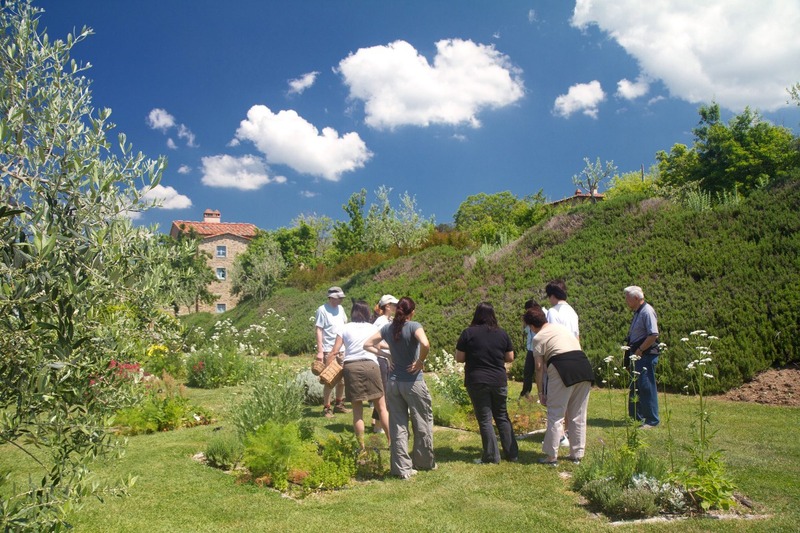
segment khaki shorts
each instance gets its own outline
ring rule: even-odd
[[[344,375],[346,399],[351,402],[356,401],[369,401],[377,399],[384,395],[379,365],[371,360],[358,360],[344,363]]]

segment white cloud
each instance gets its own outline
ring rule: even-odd
[[[154,201],[158,202],[158,207],[169,210],[187,208],[192,206],[191,200],[186,196],[178,193],[173,187],[165,186],[159,184],[146,191],[142,198],[146,201],[152,202]]]
[[[255,190],[274,181],[281,181],[270,179],[266,166],[261,158],[250,155],[238,157],[227,155],[202,157],[203,176],[201,180],[203,184],[211,187],[232,188],[243,190]]]
[[[684,0],[654,0],[648,3],[637,0],[577,0],[572,20],[572,25],[582,29],[594,24],[607,33],[637,60],[643,73],[652,79],[660,79],[667,87],[671,95],[693,103],[706,103],[712,100],[729,109],[738,111],[749,105],[764,110],[774,110],[786,105],[786,88],[800,80],[800,2],[784,0],[706,0],[699,2]]]
[[[195,136],[186,125],[177,123],[176,118],[164,109],[158,108],[153,108],[146,118],[146,122],[151,129],[159,130],[166,135],[171,128],[177,128],[177,135],[179,139],[184,139],[189,147],[196,147]],[[168,138],[167,143],[168,148],[173,149],[177,149],[177,145],[172,138]]]
[[[596,119],[598,114],[598,105],[606,98],[599,81],[595,80],[587,84],[577,84],[570,87],[567,94],[558,96],[555,101],[554,108],[555,114],[566,118],[579,111],[586,115]]]
[[[320,72],[315,71],[304,74],[296,79],[289,80],[289,94],[300,94],[313,85],[319,73]]]
[[[533,23],[537,21],[537,17],[536,13],[534,9],[530,9],[528,12],[528,19],[529,23]]]
[[[177,171],[180,174],[186,174],[190,173],[192,169],[187,165],[184,164],[179,167]]]
[[[623,79],[618,82],[616,96],[629,100],[633,100],[648,94],[650,85],[649,82],[645,77],[639,76],[635,82],[632,82],[627,79]]]
[[[318,193],[311,191],[306,190],[302,190],[301,192],[300,190],[300,195],[305,198],[312,198],[318,196]]]
[[[152,129],[157,129],[165,133],[169,129],[175,126],[175,118],[165,110],[160,108],[155,108],[151,110],[146,119],[148,126]]]
[[[301,173],[320,177],[332,181],[338,181],[343,173],[363,167],[372,155],[364,142],[357,133],[351,132],[340,136],[336,130],[329,127],[323,128],[321,134],[316,127],[301,117],[293,110],[283,110],[275,114],[267,106],[255,105],[247,112],[247,119],[241,122],[235,136],[239,140],[250,140],[264,154],[269,163],[286,165]]]
[[[360,49],[340,62],[338,69],[350,91],[350,98],[363,101],[367,124],[373,128],[390,129],[404,125],[427,126],[431,124],[443,124],[456,125],[465,123],[478,128],[480,123],[476,116],[482,109],[508,106],[522,98],[525,92],[520,70],[512,65],[509,58],[491,46],[458,39],[449,39],[436,42],[437,52],[432,64],[407,42],[399,40],[387,45]]]
[[[178,127],[178,137],[186,140],[187,146],[192,147],[196,147],[195,139],[195,135],[189,130],[190,129],[181,123]]]

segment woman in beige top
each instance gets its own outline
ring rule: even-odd
[[[546,457],[539,461],[545,464],[555,466],[557,462],[559,443],[564,432],[565,413],[569,411],[569,419],[565,422],[570,435],[570,460],[577,463],[582,459],[585,449],[586,419],[589,393],[594,377],[590,362],[582,350],[580,344],[571,331],[561,325],[548,323],[544,311],[537,303],[523,315],[524,321],[535,334],[533,342],[533,353],[536,360],[536,382],[540,404],[547,406],[547,428],[542,447]],[[547,386],[543,387],[544,372],[547,372]]]

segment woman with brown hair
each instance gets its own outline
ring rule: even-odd
[[[344,346],[343,371],[346,397],[352,403],[354,433],[363,450],[365,429],[363,418],[363,402],[373,401],[383,429],[388,429],[388,414],[385,403],[383,387],[377,357],[363,349],[364,341],[377,331],[377,327],[370,323],[370,310],[367,303],[359,300],[353,303],[350,321],[339,329],[332,351],[337,354]]]
[[[412,320],[417,306],[411,298],[403,297],[398,301],[393,321],[383,327],[365,342],[364,349],[376,355],[380,353],[380,345],[383,340],[388,345],[391,359],[386,397],[389,414],[391,474],[406,479],[422,470],[430,470],[436,467],[433,451],[433,418],[430,394],[423,378],[424,363],[430,349],[429,341],[420,323]],[[413,427],[414,443],[412,454],[408,454],[408,432],[409,418]]]
[[[549,323],[543,310],[537,303],[522,316],[525,322],[535,334],[533,351],[536,362],[536,383],[540,403],[547,407],[547,427],[541,448],[546,456],[540,459],[541,463],[556,466],[558,457],[559,443],[564,431],[565,422],[570,436],[570,460],[577,463],[583,458],[585,450],[587,410],[590,390],[594,377],[592,366],[573,333],[562,325]],[[569,418],[565,420],[565,415],[568,410]],[[543,378],[546,372],[546,383]]]
[[[515,463],[518,459],[518,447],[506,406],[508,393],[505,363],[513,362],[514,354],[512,343],[507,333],[499,327],[493,307],[489,302],[481,302],[476,308],[472,322],[461,334],[457,343],[455,357],[456,361],[465,363],[465,385],[471,399],[480,430],[483,447],[482,456],[475,463],[500,463],[500,455],[492,422],[493,418],[498,430],[505,459]]]

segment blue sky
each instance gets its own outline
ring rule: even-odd
[[[343,205],[353,192],[366,188],[370,204],[379,185],[389,186],[396,206],[403,191],[415,196],[421,214],[448,223],[468,195],[509,191],[520,197],[542,190],[553,201],[574,192],[571,177],[584,169],[584,157],[613,161],[622,173],[653,165],[656,152],[680,143],[690,144],[699,106],[714,100],[721,105],[725,121],[748,105],[773,122],[799,131],[800,108],[787,102],[786,88],[800,80],[800,2],[793,0],[611,0],[545,1],[485,0],[443,1],[307,0],[155,1],[48,0],[35,2],[46,10],[41,21],[52,40],[86,24],[96,33],[73,49],[73,58],[89,63],[95,107],[111,107],[114,122],[136,148],[151,157],[166,155],[170,163],[159,188],[148,194],[161,199],[164,206],[141,214],[135,222],[168,232],[172,220],[201,220],[205,208],[221,210],[223,222],[249,222],[267,230],[289,225],[301,213],[344,219]]]

